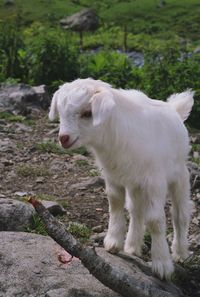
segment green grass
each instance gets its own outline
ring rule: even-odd
[[[200,166],[200,157],[198,158],[191,158],[191,161],[195,163]]]
[[[24,116],[18,115],[13,115],[12,113],[6,112],[0,112],[0,119],[3,119],[9,122],[24,122],[26,118]]]
[[[32,220],[33,218],[32,225],[33,226],[25,228],[25,232],[35,233],[37,234],[44,235],[48,235],[45,229],[44,225],[42,221],[37,214],[34,214]]]
[[[91,230],[86,225],[77,223],[76,222],[72,222],[72,224],[71,222],[68,228],[68,231],[73,235],[78,238],[83,242],[84,242],[89,239],[89,238],[91,234]]]
[[[14,19],[18,15],[18,21],[26,25],[27,25],[33,22],[39,22],[52,25],[59,25],[59,20],[64,17],[79,11],[84,8],[91,7],[95,9],[100,17],[100,24],[106,24],[118,26],[122,29],[126,24],[130,33],[137,34],[147,34],[161,36],[159,35],[166,36],[173,38],[173,36],[177,35],[195,40],[199,40],[200,10],[199,0],[166,0],[166,5],[159,7],[159,0],[147,0],[123,1],[115,0],[111,1],[105,0],[100,1],[84,0],[77,1],[63,0],[59,0],[55,1],[51,0],[37,0],[33,1],[21,0],[16,0],[14,5],[10,7],[5,7],[4,0],[0,0],[0,19],[8,21]]]
[[[47,153],[62,154],[66,154],[66,150],[65,150],[58,145],[58,144],[51,141],[44,141],[46,142],[41,142],[36,144],[35,147],[37,150],[43,153]]]
[[[194,152],[195,151],[200,152],[200,144],[198,143],[196,144],[192,144],[192,148]]]
[[[30,126],[34,126],[35,124],[34,120],[28,119],[25,117],[21,115],[15,115],[9,112],[3,111],[1,112],[0,113],[0,119],[6,120],[7,122],[11,122],[16,123],[14,122],[23,123]]]
[[[40,166],[32,166],[24,164],[25,165],[21,165],[16,168],[17,174],[23,177],[32,177],[45,176],[49,176],[50,174],[50,173],[46,167]]]
[[[83,167],[89,165],[88,161],[86,160],[76,160],[75,162],[79,167]]]
[[[88,156],[89,154],[86,148],[82,146],[82,147],[77,148],[75,149],[71,149],[67,150],[67,153],[70,155],[79,154],[84,156]]]
[[[42,200],[55,201],[55,197],[53,195],[45,194],[37,194],[35,198],[38,200]]]

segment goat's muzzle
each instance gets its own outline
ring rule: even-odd
[[[63,148],[67,148],[65,149],[72,147],[70,146],[74,146],[72,145],[77,141],[79,137],[77,137],[72,141],[70,140],[70,136],[68,135],[60,135],[59,138],[59,140]]]

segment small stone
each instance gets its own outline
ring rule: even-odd
[[[1,163],[5,165],[3,166],[7,166],[5,167],[10,166],[14,164],[12,160],[2,159],[1,158]]]
[[[19,132],[32,132],[33,129],[29,126],[25,125],[22,123],[16,123],[16,129],[15,130]]]
[[[44,183],[45,179],[44,177],[39,177],[36,179],[36,183]]]
[[[50,211],[49,212],[55,216],[60,215],[66,214],[66,210],[61,205],[54,201],[43,200],[41,201],[42,203],[45,207],[46,208]]]
[[[97,233],[101,233],[103,230],[103,225],[99,225],[92,228],[93,233],[94,232]]]
[[[70,190],[75,190],[73,189],[81,190],[85,190],[96,187],[103,187],[105,184],[104,179],[102,177],[98,176],[99,177],[95,177],[87,179],[84,181],[80,183],[73,184],[70,188]]]
[[[197,217],[194,217],[192,221],[192,223],[194,223],[196,225],[200,224],[199,223],[199,221]]]
[[[103,244],[103,241],[106,235],[106,232],[100,232],[102,233],[95,234],[90,237],[90,241],[95,242],[101,244]]]
[[[199,157],[199,152],[195,151],[193,153],[193,157],[194,159],[198,159]]]
[[[20,197],[24,197],[29,195],[31,193],[26,192],[22,192],[18,191],[19,192],[15,192],[14,195]]]

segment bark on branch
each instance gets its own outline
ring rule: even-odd
[[[171,283],[162,282],[150,275],[150,276],[144,274],[144,277],[134,277],[125,273],[118,268],[114,267],[108,263],[101,257],[97,254],[94,248],[90,248],[82,245],[66,230],[64,225],[51,215],[47,209],[42,204],[42,203],[30,197],[29,201],[33,206],[42,220],[49,235],[51,237],[70,254],[80,259],[82,263],[89,271],[95,277],[106,286],[118,293],[122,296],[127,297],[184,297],[180,289]]]

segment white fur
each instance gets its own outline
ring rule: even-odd
[[[65,135],[70,137],[69,144],[75,147],[81,144],[87,146],[93,153],[99,166],[103,171],[109,203],[109,209],[110,215],[108,231],[104,241],[106,250],[116,253],[124,247],[125,252],[140,255],[145,226],[149,229],[152,239],[152,246],[151,250],[153,271],[161,278],[170,278],[173,271],[173,265],[166,239],[166,222],[164,209],[167,195],[172,198],[172,211],[174,231],[174,237],[172,247],[172,255],[175,260],[184,260],[188,255],[187,235],[191,209],[189,176],[186,164],[189,148],[189,141],[188,134],[183,122],[190,113],[193,102],[193,92],[188,91],[170,98],[168,103],[150,99],[140,91],[132,90],[116,90],[106,83],[90,79],[79,79],[73,82],[63,85],[54,95],[50,112],[51,120],[58,111],[60,119],[60,136]],[[126,221],[124,212],[125,198],[130,216],[129,229],[125,239]],[[92,110],[93,118],[82,118],[81,114],[88,109]]]

